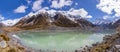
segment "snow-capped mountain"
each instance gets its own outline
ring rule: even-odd
[[[110,29],[113,28],[111,29],[116,28],[120,25],[120,19],[116,19],[112,21],[111,20],[107,20],[101,19],[103,20],[97,20],[92,23],[98,26],[104,28],[108,28]]]
[[[89,27],[93,27],[94,25],[90,22],[86,20],[79,17],[80,18],[70,15],[69,13],[68,15],[64,12],[55,12],[53,17],[53,15],[51,16],[52,15],[47,12],[37,12],[37,13],[30,15],[30,14],[22,18],[19,22],[14,25],[15,26],[21,28],[25,28],[29,29],[34,28],[48,28],[52,26],[53,28],[53,26],[56,27],[54,26],[59,27],[79,27],[84,28]]]
[[[109,28],[118,27],[118,25],[120,22],[119,23],[120,20],[116,20],[112,21],[108,20],[100,19],[93,22],[92,23],[87,20],[86,19],[86,18],[81,17],[83,16],[77,15],[73,15],[71,14],[67,11],[56,11],[52,10],[48,11],[40,10],[39,11],[34,13],[32,12],[25,16],[19,19],[11,21],[15,23],[8,22],[10,23],[6,23],[6,21],[3,21],[3,25],[4,24],[8,26],[11,25],[9,26],[14,26],[22,28],[48,28],[52,26],[63,27],[81,27],[82,28],[91,27],[98,26],[96,27]],[[12,20],[8,20],[7,22],[10,21]]]

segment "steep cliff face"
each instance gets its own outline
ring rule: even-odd
[[[26,29],[33,29],[38,28],[45,29],[54,27],[58,28],[56,27],[77,27],[84,28],[89,27],[93,27],[93,24],[90,22],[84,19],[81,19],[71,20],[70,17],[60,13],[55,13],[57,14],[53,17],[49,16],[49,14],[47,13],[39,13],[41,14],[37,14],[30,17],[30,16],[23,18],[17,23],[13,26],[15,26],[19,28]]]

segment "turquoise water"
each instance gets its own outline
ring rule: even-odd
[[[107,31],[110,33],[105,33],[104,31],[99,33],[97,31],[96,33],[90,32],[86,32],[82,33],[84,32],[72,31],[27,31],[25,32],[17,33],[17,34],[23,43],[24,44],[29,47],[35,48],[35,49],[50,50],[59,50],[57,51],[64,50],[71,51],[76,49],[80,49],[80,47],[83,47],[87,45],[92,46],[90,45],[97,42],[101,42],[104,36],[109,34],[113,32],[111,32]]]

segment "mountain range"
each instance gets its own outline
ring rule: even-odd
[[[39,12],[39,13],[32,15],[28,15],[22,18],[14,25],[12,26],[22,29],[34,29],[38,28],[43,29],[50,29],[57,28],[55,29],[60,28],[74,28],[87,29],[96,27],[107,28],[111,29],[112,28],[118,28],[116,27],[120,26],[120,19],[114,22],[104,23],[96,23],[96,24],[91,22],[86,19],[82,18],[81,19],[79,15],[78,17],[76,16],[71,15],[67,15],[64,13],[56,12],[54,16],[50,16],[52,15],[46,12]],[[5,25],[2,23],[0,23],[0,27],[4,27]]]

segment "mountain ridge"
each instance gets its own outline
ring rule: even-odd
[[[76,27],[85,28],[89,26],[89,27],[93,27],[94,25],[90,22],[85,19],[82,19],[78,18],[80,19],[75,18],[71,18],[69,15],[69,17],[61,13],[55,13],[57,14],[53,17],[49,16],[49,14],[47,13],[40,13],[35,15],[34,15],[30,17],[30,16],[25,17],[20,20],[19,22],[14,25],[15,26],[21,28],[26,28],[30,29],[37,28],[44,28],[42,29],[47,28],[48,28],[52,26],[59,27]]]

